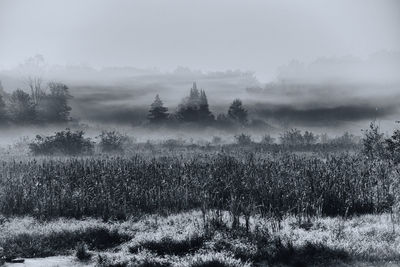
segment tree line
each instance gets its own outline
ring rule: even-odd
[[[69,121],[71,108],[68,102],[72,97],[69,92],[69,88],[65,84],[57,82],[49,82],[45,91],[42,87],[42,81],[37,78],[29,79],[30,94],[21,89],[17,89],[10,94],[2,93],[0,87],[0,124],[26,124],[49,123],[61,123]]]
[[[43,89],[42,80],[38,78],[30,78],[28,82],[30,93],[20,89],[15,90],[10,94],[5,93],[1,88],[0,83],[0,125],[15,124],[65,123],[71,120],[70,115],[71,109],[69,101],[72,97],[67,86],[65,84],[57,82],[48,82],[46,89]],[[248,117],[248,113],[240,99],[235,99],[230,105],[226,114],[220,114],[216,116],[210,111],[207,96],[205,91],[197,88],[196,82],[193,85],[188,96],[183,99],[175,112],[169,113],[158,94],[151,105],[147,119],[150,125],[174,125],[174,123],[193,123],[203,125],[217,125],[225,127],[230,126],[246,126],[249,122]]]
[[[214,122],[224,126],[231,125],[246,125],[248,122],[248,112],[244,107],[240,99],[235,99],[229,107],[227,114],[220,114],[216,116],[210,111],[207,97],[205,91],[201,89],[198,89],[196,83],[193,84],[188,97],[184,98],[180,105],[178,107],[176,112],[172,113],[168,113],[168,108],[164,106],[164,105],[158,94],[156,96],[154,101],[150,106],[148,117],[150,124],[157,125],[175,122],[194,123],[208,125],[212,125]]]

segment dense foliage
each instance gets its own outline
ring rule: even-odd
[[[69,99],[72,97],[69,93],[69,89],[65,84],[53,82],[47,83],[47,89],[42,88],[41,81],[40,79],[29,79],[29,85],[31,90],[30,94],[20,89],[15,90],[10,95],[6,94],[0,87],[0,125],[15,124],[19,125],[23,124],[54,123],[63,123],[69,121],[71,108],[69,105]]]
[[[102,131],[102,132],[99,137],[100,139],[99,145],[102,152],[121,152],[124,150],[124,146],[128,143],[129,139],[126,135],[122,134],[117,131],[113,130],[114,131]]]
[[[51,136],[44,136],[37,135],[35,140],[29,144],[29,148],[34,155],[74,155],[89,154],[93,153],[94,145],[90,138],[84,138],[84,131],[76,131],[74,132],[69,129],[65,129],[67,130],[57,132]]]

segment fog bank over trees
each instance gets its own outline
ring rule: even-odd
[[[23,120],[25,115],[39,117],[42,122],[51,123],[73,119],[86,123],[126,125],[140,126],[147,123],[149,109],[157,94],[170,116],[175,115],[185,122],[197,121],[199,116],[203,122],[219,121],[221,125],[226,121],[229,107],[235,99],[239,99],[247,111],[249,121],[262,126],[283,129],[294,127],[343,127],[362,128],[368,121],[375,120],[383,121],[383,127],[393,127],[393,122],[399,118],[399,105],[397,100],[400,93],[400,79],[396,72],[400,67],[400,53],[381,51],[363,59],[350,56],[325,58],[319,58],[309,64],[293,61],[277,69],[276,79],[265,84],[259,82],[255,74],[251,72],[238,70],[221,72],[209,72],[178,67],[173,71],[167,72],[154,69],[142,69],[131,67],[111,67],[96,69],[89,66],[56,66],[47,64],[43,56],[37,55],[28,59],[13,69],[0,71],[0,80],[3,84],[0,88],[0,120],[4,121],[7,103],[14,103],[8,110],[9,120]],[[43,95],[38,94],[37,87],[43,86]],[[35,111],[29,110],[30,102],[37,107]],[[192,83],[196,82],[198,89],[194,90]],[[31,98],[28,102],[27,95]]]

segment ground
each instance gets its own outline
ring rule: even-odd
[[[293,217],[284,218],[281,222],[255,217],[251,218],[249,232],[242,226],[235,230],[230,229],[230,218],[227,213],[223,214],[220,221],[213,221],[205,226],[201,212],[193,211],[168,216],[150,215],[140,216],[121,222],[106,222],[90,218],[80,220],[72,219],[60,219],[49,221],[42,221],[29,217],[2,218],[0,229],[0,244],[7,258],[18,257],[30,258],[23,264],[6,264],[6,266],[79,266],[91,265],[104,266],[366,266],[398,266],[400,262],[400,228],[395,217],[388,214],[355,216],[351,218],[313,218],[301,220]],[[87,247],[92,258],[81,262],[74,256],[77,245],[83,241]]]

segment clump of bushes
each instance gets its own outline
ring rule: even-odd
[[[275,140],[276,139],[270,136],[272,135],[266,134],[262,137],[262,138],[260,143],[264,145],[270,145],[274,144]]]
[[[84,131],[72,131],[67,128],[66,130],[60,131],[51,136],[45,136],[37,135],[34,141],[29,144],[29,148],[31,152],[35,155],[74,155],[91,154],[93,153],[94,145],[90,138],[84,138]]]
[[[236,135],[234,136],[235,140],[238,145],[250,145],[252,143],[251,136],[243,133],[242,134]]]
[[[102,152],[122,152],[124,149],[124,145],[128,144],[129,138],[125,135],[120,133],[114,130],[115,131],[101,131],[103,132],[99,135],[100,141],[99,145],[100,147]]]

